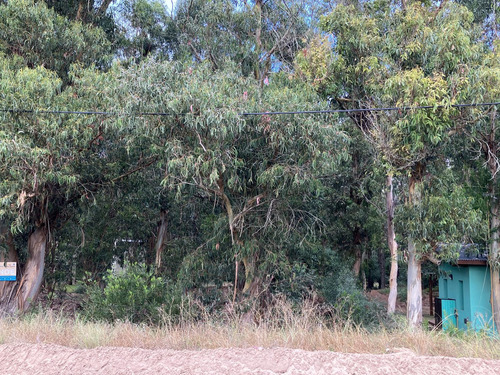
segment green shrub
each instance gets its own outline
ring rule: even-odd
[[[366,297],[350,267],[338,257],[332,257],[331,269],[329,273],[322,277],[319,290],[321,294],[327,303],[333,306],[339,318],[348,323],[352,323],[356,325],[361,325],[366,328],[378,326],[389,322],[384,306],[377,302],[371,301]]]
[[[361,290],[353,273],[348,267],[338,265],[337,269],[326,275],[321,279],[320,289],[321,293],[328,303],[335,304],[338,299],[343,296],[357,293]]]
[[[368,329],[376,328],[382,326],[389,327],[393,325],[391,317],[387,315],[385,306],[378,302],[369,300],[362,291],[357,291],[350,293],[346,293],[338,297],[334,305],[336,311],[340,319],[341,319],[347,323],[351,323],[362,326]]]
[[[181,298],[181,292],[166,280],[160,277],[156,277],[144,264],[133,263],[124,265],[124,271],[116,274],[109,269],[104,279],[106,285],[103,290],[96,284],[90,287],[88,302],[85,308],[85,316],[92,320],[102,320],[112,322],[116,320],[129,321],[135,323],[142,323],[159,324],[166,318],[178,315]]]

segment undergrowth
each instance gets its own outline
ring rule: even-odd
[[[228,306],[224,312],[216,315],[204,314],[202,307],[193,304],[184,306],[175,320],[165,314],[161,325],[134,324],[128,321],[102,322],[89,321],[79,316],[69,318],[61,314],[40,311],[17,318],[0,318],[0,343],[47,343],[79,348],[92,348],[101,346],[185,349],[193,349],[231,347],[284,347],[308,350],[327,350],[341,352],[381,354],[409,350],[418,355],[436,355],[456,357],[474,357],[490,359],[500,359],[500,339],[472,333],[456,336],[437,331],[411,330],[407,329],[403,319],[394,321],[394,327],[369,330],[353,323],[336,314],[334,310],[327,311],[314,301],[305,301],[300,308],[284,299],[276,299],[266,312],[261,314],[238,311]]]

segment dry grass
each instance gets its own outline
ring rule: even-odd
[[[332,318],[326,319],[324,314],[319,314],[313,305],[305,305],[300,312],[294,312],[290,305],[283,303],[277,307],[271,308],[265,316],[257,317],[258,323],[246,323],[243,315],[237,317],[228,312],[224,319],[216,319],[206,316],[196,322],[186,318],[175,324],[168,321],[161,327],[152,327],[145,325],[136,325],[125,322],[107,323],[93,323],[77,319],[69,319],[53,313],[40,313],[20,318],[8,318],[0,319],[0,343],[28,342],[33,343],[41,342],[79,348],[91,348],[101,346],[155,348],[190,349],[230,347],[279,347],[298,348],[306,350],[327,350],[339,352],[380,354],[404,350],[410,350],[419,355],[436,355],[456,357],[473,357],[489,359],[500,359],[500,339],[472,334],[458,334],[452,335],[440,332],[417,331],[412,332],[404,328],[389,330],[381,329],[373,333],[350,324],[332,323]]]

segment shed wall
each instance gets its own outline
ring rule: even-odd
[[[490,297],[491,290],[490,279],[490,273],[488,267],[472,265],[464,266],[455,266],[445,263],[439,266],[440,271],[439,284],[439,298],[446,298],[455,299],[458,316],[458,329],[465,330],[471,328],[475,330],[488,329],[492,326],[492,319]]]

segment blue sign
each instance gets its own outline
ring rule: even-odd
[[[16,279],[16,262],[0,262],[0,281],[15,281]]]

